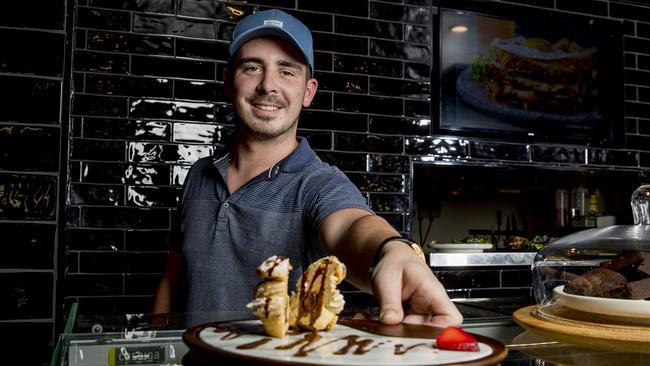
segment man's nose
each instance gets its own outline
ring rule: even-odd
[[[260,82],[258,85],[258,91],[262,94],[267,94],[277,92],[277,83],[276,85],[277,79],[275,74],[267,70],[265,70],[262,75]]]

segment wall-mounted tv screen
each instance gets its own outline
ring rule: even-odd
[[[503,139],[571,143],[594,146],[616,146],[621,144],[624,132],[623,97],[623,81],[622,22],[611,19],[580,15],[487,1],[455,1],[440,1],[434,28],[439,30],[438,62],[440,73],[432,77],[434,100],[440,100],[439,109],[431,108],[438,114],[433,116],[435,132]]]

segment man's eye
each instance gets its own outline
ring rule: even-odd
[[[281,75],[286,76],[294,76],[295,74],[293,72],[289,71],[284,70],[286,71],[281,71]]]
[[[260,67],[252,65],[248,66],[244,66],[244,68],[243,68],[245,72],[252,72],[259,71],[260,69]]]

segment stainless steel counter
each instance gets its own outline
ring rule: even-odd
[[[536,252],[493,252],[471,253],[452,253],[437,252],[433,253],[428,253],[430,266],[435,268],[446,267],[477,266],[531,266],[533,262]]]

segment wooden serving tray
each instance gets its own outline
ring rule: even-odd
[[[529,331],[549,338],[571,344],[575,344],[590,348],[632,352],[650,353],[650,326],[642,320],[636,323],[633,319],[613,317],[577,311],[558,305],[545,306],[541,312],[538,304],[518,309],[513,315],[514,320]]]
[[[442,329],[422,325],[404,324],[388,326],[375,321],[358,319],[340,319],[338,324],[331,331],[315,332],[304,332],[292,331],[284,338],[275,338],[265,335],[260,320],[245,320],[209,323],[188,329],[183,335],[183,339],[190,349],[183,364],[196,365],[318,365],[389,366],[406,365],[418,366],[449,365],[478,366],[495,365],[507,357],[507,350],[503,344],[493,339],[479,335],[474,335],[479,343],[480,352],[471,352],[439,350],[435,346],[435,338]]]

